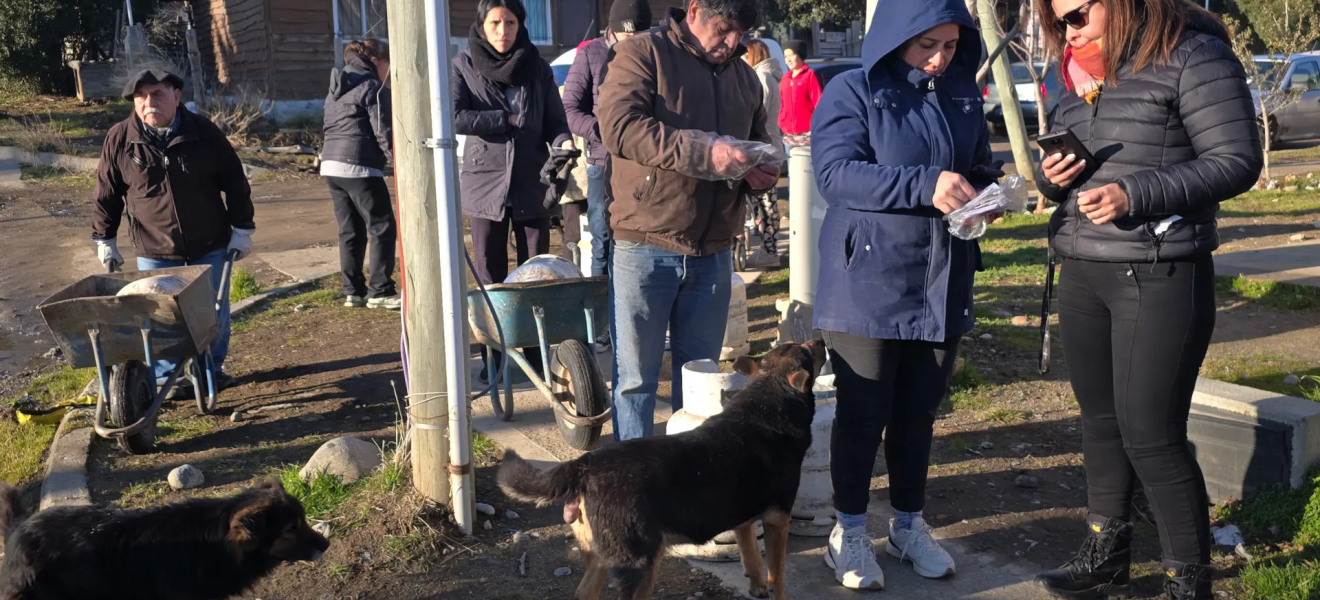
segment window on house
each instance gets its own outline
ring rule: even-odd
[[[533,44],[540,45],[554,45],[553,34],[551,12],[552,0],[526,0],[528,34]]]

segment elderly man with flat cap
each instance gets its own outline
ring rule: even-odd
[[[100,262],[108,268],[123,265],[117,238],[122,217],[127,213],[129,238],[134,246],[139,271],[190,265],[211,265],[213,285],[218,289],[226,256],[233,253],[238,261],[250,254],[255,227],[251,191],[239,158],[223,133],[207,119],[188,110],[181,103],[183,79],[165,70],[150,69],[137,72],[126,84],[122,96],[133,102],[134,112],[109,130],[103,147],[98,168],[92,235]],[[219,313],[219,332],[211,347],[218,392],[233,382],[221,369],[228,352],[230,325],[227,289]],[[164,377],[175,365],[161,360],[154,368],[158,379]],[[196,393],[189,384],[176,387],[172,396],[185,398]]]

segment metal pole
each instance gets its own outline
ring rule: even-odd
[[[132,7],[131,0],[125,0],[126,12],[129,27],[132,27],[135,23],[133,15],[133,11]]]
[[[1034,160],[1029,148],[1029,141],[1007,54],[1002,54],[992,64],[991,72],[999,94],[1006,127],[1009,136],[1017,172],[1028,180],[1034,180]],[[977,11],[980,23],[980,31],[987,48],[997,48],[1002,42],[997,29],[994,8],[991,0],[977,0]]]
[[[343,58],[342,54],[343,42],[343,38],[340,21],[340,11],[339,4],[340,0],[331,0],[332,6],[332,16],[334,36],[334,52],[336,67],[343,68]]]
[[[365,39],[369,37],[369,32],[367,10],[367,0],[360,0],[360,10],[361,30],[362,32],[361,37]]]
[[[470,534],[475,523],[475,483],[471,458],[472,440],[468,383],[469,338],[464,304],[467,290],[464,273],[463,225],[459,210],[457,143],[453,120],[452,96],[450,90],[449,13],[447,0],[427,0],[426,5],[426,36],[428,48],[431,136],[425,144],[432,149],[435,173],[435,216],[437,225],[438,255],[441,274],[442,328],[448,403],[449,462],[448,467],[452,514],[461,531]]]
[[[789,296],[791,301],[810,305],[814,305],[817,275],[819,267],[818,242],[825,209],[825,203],[818,190],[814,176],[811,147],[795,147],[790,151],[789,168],[789,235],[790,285]]]

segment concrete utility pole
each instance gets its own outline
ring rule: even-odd
[[[430,136],[431,122],[424,0],[391,0],[387,4],[391,49],[395,182],[403,247],[404,283],[407,295],[405,326],[409,350],[408,373],[413,480],[416,490],[429,499],[444,504],[449,504],[448,414],[446,397],[447,379],[444,341],[445,323],[439,306],[442,284],[438,230],[435,206],[435,181],[431,151],[422,144]]]
[[[997,89],[1017,171],[1020,175],[1029,180],[1034,180],[1034,162],[1029,147],[1029,139],[1021,112],[1021,107],[1013,79],[1008,55],[1004,52],[992,64],[991,73]],[[997,22],[993,3],[989,0],[976,0],[977,13],[980,26],[980,31],[987,48],[998,48],[1003,42],[998,33]]]

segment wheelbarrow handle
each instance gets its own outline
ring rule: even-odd
[[[217,290],[217,294],[215,304],[217,312],[219,311],[226,295],[226,290],[232,271],[234,263],[237,259],[239,253],[235,250],[231,250],[227,252],[222,268],[221,280]]]

